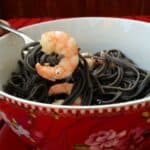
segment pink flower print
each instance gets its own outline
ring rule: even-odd
[[[130,141],[137,145],[138,144],[140,144],[144,139],[144,135],[143,137],[144,130],[140,128],[136,128],[132,130],[129,132],[129,137]]]
[[[138,146],[140,146],[144,140],[144,129],[140,128],[136,128],[131,130],[128,132],[128,133],[126,138],[121,141],[117,147],[119,148],[119,146],[121,150],[136,150]]]
[[[107,131],[100,131],[97,133],[95,133],[89,136],[89,137],[85,142],[86,145],[89,145],[91,150],[103,150],[107,149],[107,150],[109,149],[110,150],[116,147],[118,144],[121,138],[122,139],[125,135],[126,137],[126,131],[124,130],[119,133],[115,133],[117,132],[113,130],[109,130]]]

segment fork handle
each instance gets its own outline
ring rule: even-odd
[[[4,29],[14,33],[19,36],[22,37],[25,42],[25,44],[27,44],[31,42],[35,42],[33,40],[26,35],[20,31],[19,31],[16,29],[8,25],[7,25],[1,21],[0,22],[0,27]]]

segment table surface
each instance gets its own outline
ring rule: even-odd
[[[31,145],[28,145],[22,142],[18,136],[14,134],[1,118],[0,119],[0,149],[3,150],[12,150],[10,149],[17,150],[32,150],[34,149],[29,146]],[[8,20],[13,27],[17,28],[21,28],[21,27],[29,25],[46,21],[54,20],[55,19],[59,19],[57,18],[20,18],[18,19],[10,19]],[[150,22],[150,16],[136,16],[132,17],[130,16],[126,16],[122,18],[127,18],[131,19],[144,21],[149,22]]]

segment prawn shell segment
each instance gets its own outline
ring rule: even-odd
[[[68,34],[64,32],[60,31],[49,31],[51,32],[46,32],[42,34],[41,38],[40,43],[42,47],[42,51],[47,54],[51,54],[51,53],[55,52],[59,54],[64,54],[64,51],[66,55],[66,51],[67,53],[68,49],[71,49],[72,52],[77,49],[78,49],[78,46],[74,38],[72,37]],[[65,48],[65,52],[64,50]],[[70,51],[69,53],[71,53]]]

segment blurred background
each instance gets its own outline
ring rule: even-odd
[[[150,0],[0,0],[0,18],[7,19],[11,18],[32,17],[67,17],[98,16],[111,16],[116,17],[125,16],[150,15]]]

